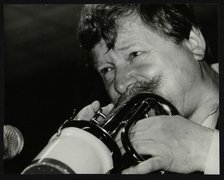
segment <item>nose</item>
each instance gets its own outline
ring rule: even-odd
[[[136,82],[136,78],[134,76],[134,72],[130,70],[130,69],[126,67],[127,68],[121,68],[117,69],[115,76],[114,88],[117,93],[119,94],[123,94],[127,91],[130,86]]]

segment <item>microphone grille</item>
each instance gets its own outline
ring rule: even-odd
[[[4,159],[11,159],[21,152],[22,149],[24,145],[24,139],[22,134],[17,128],[10,125],[4,125],[4,147],[5,145],[4,152]]]

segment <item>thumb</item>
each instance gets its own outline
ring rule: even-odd
[[[94,115],[96,111],[100,108],[100,104],[99,101],[95,101],[93,102],[87,106],[82,109],[77,115],[74,119],[75,120],[90,120]]]

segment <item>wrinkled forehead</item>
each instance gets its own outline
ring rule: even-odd
[[[125,40],[126,41],[130,41],[134,39],[135,39],[136,35],[138,35],[140,31],[151,31],[150,28],[145,25],[142,21],[138,14],[130,14],[132,15],[124,16],[123,16],[116,20],[116,25],[117,36],[115,40],[115,47],[113,48],[117,48],[121,47],[119,45],[123,44]],[[93,49],[96,47],[100,47],[102,51],[103,50],[106,51],[105,54],[108,50],[108,48],[104,47],[106,45],[104,39],[102,38],[101,37],[101,41],[95,45]]]
[[[117,36],[115,40],[115,45],[113,49],[113,50],[117,50],[127,46],[127,45],[134,44],[138,43],[146,39],[141,35],[143,34],[147,34],[149,37],[152,32],[154,35],[154,32],[147,26],[143,23],[140,17],[136,14],[130,14],[132,15],[122,17],[117,20]],[[100,50],[100,53],[106,53],[109,51],[103,38],[101,38],[101,41],[94,46],[93,51],[94,53],[95,51],[96,50]]]
[[[157,35],[148,28],[141,20],[137,15],[130,15],[119,19],[118,24],[117,35],[114,48],[113,48],[109,50],[107,47],[106,43],[102,38],[100,42],[96,44],[92,50],[92,53],[94,58],[94,62],[96,65],[105,60],[105,55],[111,51],[120,52],[124,52],[133,49],[135,46],[135,50],[137,48],[143,47],[150,46],[151,43],[157,43],[154,41],[158,41],[159,36]]]
[[[128,41],[128,43],[133,40],[134,42],[135,38],[137,41],[138,37],[136,36],[138,36],[140,32],[144,32],[151,31],[150,28],[145,25],[142,21],[138,14],[134,13],[136,14],[131,14],[131,15],[120,18],[117,23],[118,25],[117,33],[117,37],[115,43],[115,48],[120,48],[120,46],[124,46]]]

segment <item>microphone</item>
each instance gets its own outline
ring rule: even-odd
[[[17,128],[10,125],[4,125],[4,138],[3,136],[4,146],[3,144],[4,148],[3,159],[11,159],[13,158],[21,152],[23,148],[24,144],[24,139],[22,134]]]

